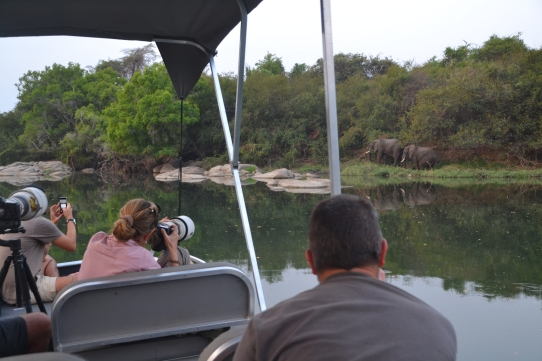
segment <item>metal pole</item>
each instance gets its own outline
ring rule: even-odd
[[[255,254],[255,250],[252,237],[243,193],[240,178],[239,171],[236,166],[232,170],[238,202],[247,246],[252,267],[255,286],[261,312],[266,311],[266,307],[257,260]]]
[[[235,113],[235,120],[233,145],[224,105],[223,98],[215,65],[213,55],[202,46],[192,41],[155,38],[155,42],[177,43],[191,45],[197,47],[209,55],[212,74],[224,133],[234,180],[237,197],[246,241],[253,272],[255,286],[261,312],[266,311],[266,306],[260,276],[247,213],[238,169],[240,142],[240,135],[242,112],[242,105],[244,77],[247,25],[247,11],[243,0],[237,0],[240,9],[241,17],[240,42]]]
[[[215,92],[219,109],[223,130],[225,136],[226,144],[230,162],[234,161],[233,160],[233,147],[232,140],[226,113],[222,94],[218,76],[214,60],[214,56],[212,54],[210,57],[210,66],[214,84]]]
[[[239,55],[238,66],[237,92],[236,96],[235,115],[234,138],[233,143],[234,147],[232,163],[234,167],[238,166],[239,151],[240,145],[240,134],[242,114],[243,87],[244,83],[245,57],[247,26],[247,11],[243,0],[237,0],[240,8],[241,16]]]
[[[240,212],[244,232],[253,272],[254,282],[261,312],[265,311],[266,307],[260,275],[249,223],[238,167],[238,160],[240,144],[240,135],[242,108],[242,102],[244,79],[245,57],[247,26],[247,11],[243,0],[237,0],[240,8],[241,16],[240,42],[237,87],[235,115],[234,140],[233,143],[233,157],[231,163],[232,171]]]
[[[340,167],[340,161],[338,139],[336,95],[334,65],[332,32],[331,17],[330,0],[320,0],[323,49],[324,79],[325,87],[326,111],[328,146],[329,169],[330,173],[331,191],[331,196],[337,195],[341,194]]]

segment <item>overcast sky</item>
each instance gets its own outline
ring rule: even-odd
[[[524,42],[531,48],[542,48],[542,0],[388,0],[374,1],[352,0],[331,0],[334,53],[362,53],[375,56],[387,56],[399,62],[411,60],[421,65],[433,56],[441,57],[446,46],[456,47],[467,43],[480,45],[493,34],[500,36],[514,35],[521,31]],[[319,0],[264,0],[249,16],[246,64],[252,66],[268,52],[275,54],[282,59],[287,72],[296,63],[314,64],[322,54]],[[66,37],[1,38],[2,62],[0,69],[0,112],[12,110],[17,101],[17,90],[15,86],[21,76],[29,70],[43,70],[46,66],[55,63],[66,65],[70,62],[78,63],[82,66],[95,65],[102,59],[115,59],[122,56],[122,49],[138,47],[147,44],[142,42]],[[234,29],[219,47],[216,63],[219,72],[237,71],[238,29]]]

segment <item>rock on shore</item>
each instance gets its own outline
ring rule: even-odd
[[[71,167],[68,166],[59,161],[42,161],[40,162],[18,162],[5,166],[0,166],[0,181],[4,181],[16,185],[26,185],[35,181],[43,180],[56,181],[60,180],[68,176],[73,172]]]
[[[321,179],[316,176],[309,173],[302,175],[291,171],[285,168],[277,169],[273,171],[265,173],[257,166],[250,164],[239,164],[239,174],[241,178],[241,184],[246,185],[255,184],[255,181],[265,182],[270,189],[274,191],[284,191],[294,193],[305,193],[326,194],[330,193],[330,181],[327,179]],[[231,168],[230,164],[216,166],[207,171],[200,167],[193,164],[182,168],[182,182],[189,183],[197,183],[202,182],[208,179],[215,183],[230,186],[234,185]],[[164,164],[154,168],[155,179],[161,181],[178,181],[180,172],[169,164]],[[301,180],[303,177],[312,179]]]

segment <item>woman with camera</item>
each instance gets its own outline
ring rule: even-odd
[[[115,222],[112,234],[108,235],[104,232],[98,232],[90,240],[84,255],[79,274],[79,280],[107,276],[122,273],[147,270],[190,263],[187,250],[178,252],[177,225],[173,224],[173,231],[168,235],[164,229],[160,229],[161,235],[166,247],[167,262],[160,264],[153,258],[153,253],[144,247],[151,239],[156,231],[160,209],[156,204],[143,199],[134,199],[129,201],[121,208],[119,219]],[[169,221],[165,217],[162,221]]]

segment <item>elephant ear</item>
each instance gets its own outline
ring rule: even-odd
[[[410,145],[408,148],[408,154],[409,158],[412,158],[414,155],[415,150],[415,146],[414,145]]]

